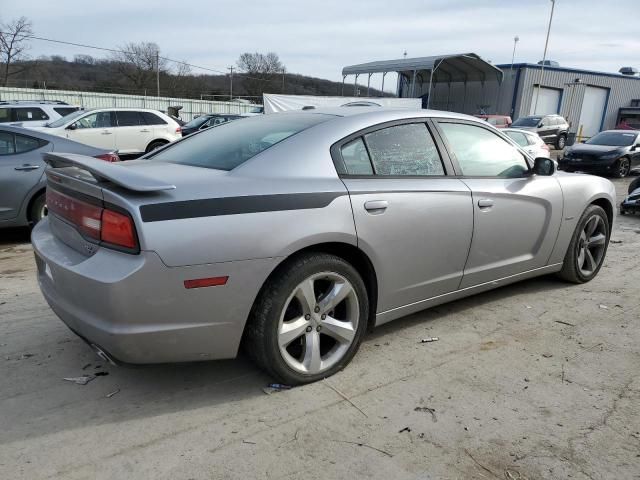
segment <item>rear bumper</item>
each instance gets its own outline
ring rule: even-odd
[[[246,320],[253,302],[263,282],[279,259],[267,259],[178,267],[166,267],[155,252],[146,251],[133,255],[101,248],[91,257],[84,256],[67,246],[51,233],[49,222],[45,219],[33,229],[32,238],[38,271],[38,280],[42,293],[52,309],[69,328],[89,343],[99,347],[119,362],[136,364],[177,362],[231,358],[236,356]],[[228,283],[223,286],[185,290],[183,280],[228,275]]]

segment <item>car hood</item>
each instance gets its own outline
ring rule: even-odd
[[[626,147],[605,146],[601,145],[578,144],[571,147],[565,152],[565,156],[585,154],[600,156],[612,153],[621,153],[625,151]]]

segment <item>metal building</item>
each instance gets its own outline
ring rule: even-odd
[[[514,120],[525,115],[557,113],[565,117],[571,125],[571,131],[589,137],[602,130],[615,128],[623,119],[632,125],[640,124],[640,77],[634,75],[634,69],[622,69],[632,75],[600,72],[556,66],[523,63],[493,66],[475,54],[460,54],[376,62],[343,68],[343,79],[348,75],[370,75],[379,72],[398,72],[397,94],[401,97],[422,97],[424,107],[471,114],[494,113],[510,115]],[[490,74],[494,70],[503,74]],[[480,66],[474,72],[474,65]]]

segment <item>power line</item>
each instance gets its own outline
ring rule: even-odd
[[[131,55],[131,54],[140,56],[140,54],[123,50],[96,46],[47,38],[31,35],[21,35],[19,39],[31,39],[53,43],[68,45],[79,47],[116,53],[121,53]],[[186,62],[169,58],[160,55],[158,58],[170,62],[183,65],[202,70],[216,73],[224,75],[227,75],[227,72]],[[262,81],[270,81],[270,79],[248,76],[247,74],[237,73],[236,71],[235,75],[241,75],[245,78]],[[11,35],[13,33],[0,31],[0,34],[5,35]]]

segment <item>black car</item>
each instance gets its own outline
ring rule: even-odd
[[[563,157],[559,161],[559,168],[566,171],[579,171],[606,174],[620,178],[625,177],[636,167],[640,165],[640,132],[627,130],[610,130],[599,133],[584,143],[580,143],[566,149]]]
[[[207,128],[231,121],[243,118],[243,117],[239,115],[217,114],[205,114],[196,118],[182,126],[182,135],[185,136]]]
[[[636,178],[636,179],[632,181],[628,188],[628,195],[625,199],[620,206],[620,214],[623,215],[627,213],[636,213],[640,212],[640,178]]]
[[[561,150],[565,147],[569,127],[568,123],[562,116],[553,114],[543,115],[521,117],[512,123],[510,128],[514,128],[531,131],[537,133],[543,140],[546,144],[554,145],[556,149]]]

